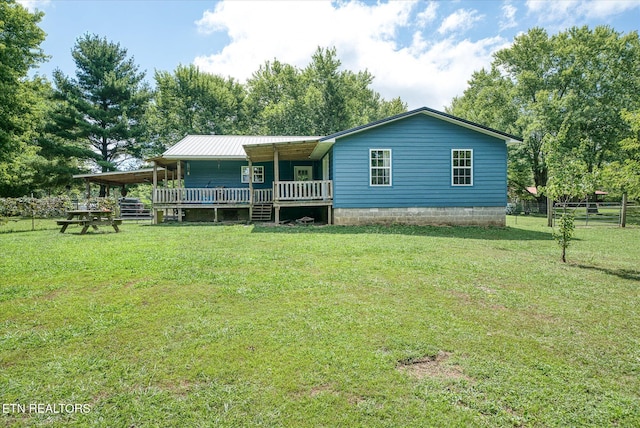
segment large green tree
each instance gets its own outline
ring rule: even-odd
[[[226,78],[201,71],[193,65],[185,66],[179,65],[174,72],[160,71],[155,72],[156,89],[154,101],[150,106],[145,117],[150,139],[154,144],[150,149],[153,154],[160,153],[188,134],[235,134],[243,131],[244,109],[243,101],[246,95],[243,86],[232,78]]]
[[[640,200],[640,110],[632,111],[624,110],[621,115],[622,119],[628,124],[631,129],[630,135],[619,142],[619,154],[618,159],[608,164],[603,171],[603,180],[609,190],[619,195],[626,194],[631,199]]]
[[[12,0],[0,1],[0,196],[21,196],[33,190],[32,183],[36,174],[32,166],[38,149],[32,144],[35,126],[40,116],[40,102],[37,79],[28,79],[28,72],[47,58],[39,46],[45,38],[45,32],[37,26],[42,17],[42,13],[32,13]]]
[[[548,151],[559,145],[546,143],[550,140],[558,140],[560,133],[563,153],[580,161],[590,173],[616,158],[618,143],[630,130],[619,114],[625,108],[636,108],[640,103],[640,42],[637,31],[622,35],[606,25],[594,28],[574,27],[550,37],[544,29],[535,28],[515,38],[513,45],[496,53],[490,69],[475,73],[463,95],[453,100],[448,112],[495,128],[522,136],[525,143],[510,149],[510,176],[515,178],[510,184],[522,188],[531,185],[541,188],[547,185],[549,177]],[[525,164],[528,171],[521,169]]]
[[[250,128],[252,133],[260,134],[301,135],[326,135],[388,116],[406,111],[406,105],[398,98],[386,102],[371,86],[374,77],[367,71],[353,72],[349,70],[343,70],[335,48],[329,49],[318,48],[312,57],[308,66],[302,70],[276,60],[263,64],[247,83],[247,111],[251,119]]]
[[[142,120],[151,95],[150,91],[144,81],[145,72],[139,72],[133,58],[127,57],[127,50],[119,45],[99,36],[87,34],[77,40],[72,53],[76,66],[76,78],[66,76],[59,70],[54,71],[55,97],[58,102],[53,118],[56,125],[54,135],[66,142],[79,142],[92,150],[94,155],[84,160],[104,171],[116,170],[121,163],[132,158],[139,158],[145,146],[143,139],[144,131]]]
[[[45,33],[38,25],[43,15],[41,12],[31,13],[13,0],[3,0],[0,4],[0,160],[7,157],[16,147],[22,134],[28,130],[29,122],[24,119],[25,114],[30,114],[30,88],[26,81],[28,71],[46,58],[40,46],[45,38]]]

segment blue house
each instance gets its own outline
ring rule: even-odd
[[[175,215],[179,221],[236,219],[259,221],[284,220],[309,216],[321,221],[343,225],[403,223],[407,224],[504,225],[507,199],[507,143],[519,141],[513,136],[425,107],[327,136],[251,136],[189,135],[154,160],[154,168],[164,167],[163,172],[154,174],[154,218],[158,221],[165,215]]]

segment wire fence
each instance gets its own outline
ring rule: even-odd
[[[558,202],[554,203],[552,218],[554,225],[557,218],[561,217],[562,213],[566,210],[572,212],[574,216],[576,226],[620,226],[622,223],[622,218],[623,210],[621,201],[611,201],[607,202],[583,200],[578,202],[570,202],[564,203]],[[547,203],[529,200],[513,200],[506,206],[506,213],[513,216],[530,215],[534,215],[547,216]],[[626,206],[626,211],[625,224],[628,225],[640,226],[640,205],[636,202],[629,202]]]
[[[554,225],[557,218],[561,217],[565,210],[573,213],[576,225],[593,226],[620,226],[622,223],[622,217],[623,211],[621,202],[601,202],[583,201],[582,202],[554,203],[553,212]],[[640,206],[636,204],[627,204],[626,215],[626,224],[640,224]]]

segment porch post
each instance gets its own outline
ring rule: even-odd
[[[156,207],[157,197],[156,192],[157,194],[157,178],[158,180],[157,173],[157,164],[154,160],[153,165],[153,185],[152,200],[153,220],[153,224],[158,224],[158,211]]]
[[[274,173],[273,196],[274,204],[275,220],[276,226],[280,221],[280,216],[279,195],[279,153],[277,148],[274,144]]]
[[[248,162],[249,172],[249,221],[251,222],[252,218],[254,201],[253,178],[253,170],[252,161],[250,158]]]
[[[86,196],[87,202],[91,197],[91,191],[90,182],[87,178],[86,181]]]
[[[177,213],[178,217],[178,222],[182,222],[182,210],[181,206],[182,202],[182,183],[181,160],[178,160],[177,165],[177,169],[178,191],[178,199],[177,197],[178,205],[178,209]]]
[[[331,204],[327,206],[327,213],[328,217],[327,218],[327,224],[330,225],[332,224],[332,217],[331,219],[332,213],[332,208]]]

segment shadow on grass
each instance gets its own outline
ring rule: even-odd
[[[623,279],[635,281],[640,281],[640,271],[631,269],[612,269],[594,266],[579,264],[574,265],[580,269],[593,270],[604,273],[608,275],[612,275]]]
[[[382,234],[439,237],[467,239],[498,240],[542,240],[547,241],[553,239],[551,233],[508,227],[438,226],[412,226],[394,225],[384,226],[380,225],[364,226],[316,226],[312,225],[276,226],[254,225],[252,233],[291,234],[337,234],[341,235],[364,234]]]

